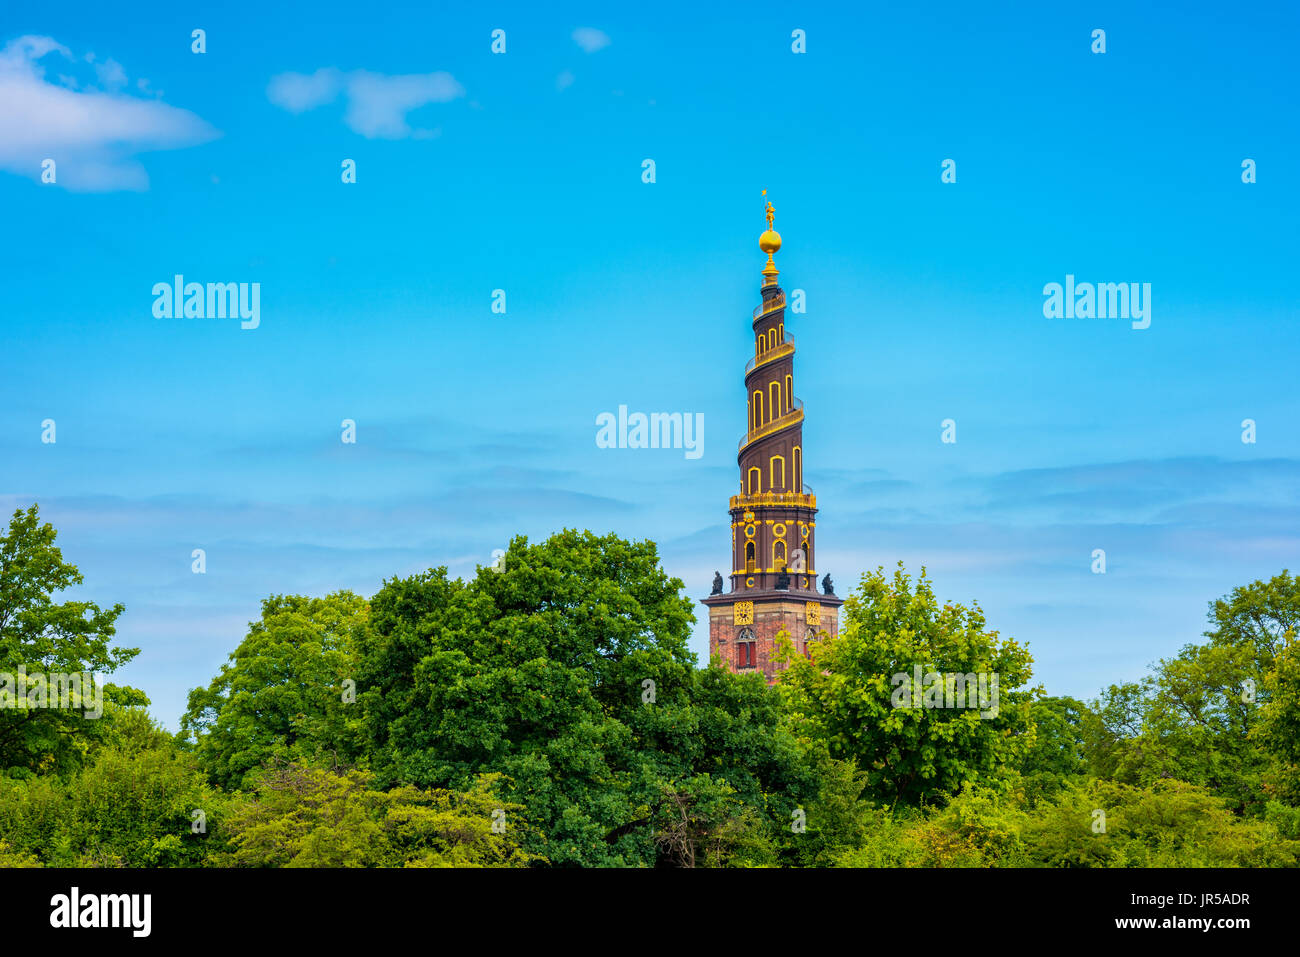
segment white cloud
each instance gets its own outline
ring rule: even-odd
[[[291,112],[298,113],[332,102],[342,93],[347,101],[344,120],[350,129],[366,138],[400,139],[413,136],[418,139],[426,139],[436,135],[436,130],[412,129],[405,118],[409,112],[430,103],[445,103],[465,95],[465,91],[452,75],[445,72],[405,75],[389,75],[363,70],[345,72],[332,68],[322,68],[311,74],[287,73],[274,76],[269,83],[267,94],[271,102]]]
[[[148,185],[148,175],[136,157],[140,152],[187,147],[212,140],[221,134],[193,112],[121,93],[128,79],[121,65],[110,59],[95,65],[92,57],[86,57],[104,90],[84,83],[79,87],[73,74],[60,74],[57,83],[47,79],[40,60],[55,53],[74,67],[78,66],[70,50],[50,37],[28,35],[12,40],[0,52],[0,169],[39,180],[42,160],[49,158],[57,163],[57,185],[79,191],[144,190]]]
[[[464,95],[464,90],[449,73],[437,72],[425,75],[390,76],[359,70],[350,74],[347,91],[349,100],[345,121],[351,129],[369,138],[403,138],[411,134],[411,129],[404,118],[407,112],[429,103],[444,103]]]
[[[608,35],[599,29],[587,27],[581,27],[574,30],[571,38],[587,53],[593,53],[610,45],[612,41]]]
[[[336,98],[343,84],[343,75],[339,70],[332,68],[322,68],[312,74],[284,73],[271,78],[267,93],[271,102],[293,113],[299,113],[330,102]]]
[[[120,90],[128,81],[123,67],[116,61],[110,58],[102,64],[97,64],[95,68],[100,84],[110,91]]]

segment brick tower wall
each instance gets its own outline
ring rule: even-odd
[[[776,660],[777,634],[785,629],[798,653],[806,653],[806,634],[811,629],[820,638],[834,637],[838,632],[838,598],[831,599],[832,604],[814,600],[805,594],[788,597],[750,598],[738,593],[727,602],[709,602],[710,636],[710,656],[718,658],[731,670],[741,673],[762,673],[770,684],[774,682],[778,674],[786,665]],[[754,634],[753,665],[741,666],[737,637],[747,626]],[[753,622],[737,621],[736,604],[752,600],[753,608]],[[809,624],[809,604],[816,606],[817,624]]]

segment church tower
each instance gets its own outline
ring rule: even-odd
[[[773,255],[781,248],[781,237],[774,229],[774,206],[766,204],[767,229],[759,238],[760,249],[767,254],[759,305],[752,314],[754,354],[746,366],[747,430],[739,442],[740,493],[730,498],[732,557],[729,593],[724,594],[721,574],[715,575],[713,594],[701,601],[709,608],[710,653],[734,671],[762,673],[771,684],[783,666],[776,661],[776,635],[784,629],[800,653],[806,653],[807,642],[837,635],[839,599],[827,574],[819,594],[816,574],[816,497],[804,482],[803,402],[794,396],[793,362],[796,342],[786,332],[786,295],[778,284]]]

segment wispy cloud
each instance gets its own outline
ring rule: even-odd
[[[124,69],[121,64],[110,58],[102,63],[95,63],[94,54],[88,54],[86,60],[94,65],[95,72],[101,86],[110,91],[116,92],[126,85],[127,77]]]
[[[268,87],[268,97],[273,103],[290,112],[299,113],[332,102],[338,95],[343,86],[344,74],[335,68],[322,68],[311,74],[305,74],[289,72],[277,75],[272,78]]]
[[[588,54],[596,52],[610,45],[612,41],[608,35],[599,29],[588,27],[581,27],[574,30],[572,37],[576,44]]]
[[[427,74],[387,75],[366,70],[343,71],[333,68],[322,68],[311,74],[287,72],[272,77],[266,93],[271,102],[290,112],[299,113],[333,102],[342,94],[347,102],[344,119],[347,126],[362,137],[383,139],[426,138],[436,134],[436,130],[412,128],[407,121],[407,113],[430,103],[446,103],[465,95],[465,90],[450,73],[440,71]]]
[[[70,49],[49,36],[26,35],[10,41],[0,52],[0,169],[39,180],[44,159],[55,160],[55,185],[78,191],[145,190],[149,177],[136,155],[147,151],[184,148],[212,140],[221,134],[196,114],[161,102],[123,94],[128,79],[124,68],[111,58],[97,64],[92,53],[79,62]],[[59,64],[56,80],[48,79],[42,61],[57,56]],[[77,71],[86,72],[88,63],[95,76],[81,81]]]

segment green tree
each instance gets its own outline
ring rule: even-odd
[[[524,806],[545,840],[529,849],[555,863],[640,863],[653,853],[649,815],[636,813],[659,798],[659,777],[652,765],[633,773],[634,733],[625,719],[635,715],[650,730],[669,718],[661,712],[690,695],[693,659],[686,646],[692,609],[677,593],[682,583],[663,574],[653,545],[566,531],[534,546],[519,537],[511,543],[502,572],[484,569],[469,583],[448,580],[444,569],[387,584],[372,601],[374,634],[367,639],[360,672],[373,764],[384,782],[464,790],[481,773],[498,772],[507,778],[510,796]],[[644,681],[654,681],[657,710],[641,714]]]
[[[461,793],[401,787],[384,792],[370,787],[374,775],[357,769],[325,769],[289,764],[259,770],[250,776],[252,790],[248,800],[240,804],[227,821],[231,850],[219,860],[224,865],[242,867],[436,867],[526,866],[534,860],[516,843],[520,808],[500,800],[493,791],[496,780],[490,776],[478,780],[470,791]]]
[[[1238,867],[1295,866],[1299,844],[1270,822],[1241,818],[1207,789],[1177,781],[1163,781],[1146,788],[1112,782],[1072,778],[1053,794],[1029,804],[1022,789],[968,785],[941,807],[878,809],[869,815],[866,838],[861,845],[839,853],[836,863],[851,867]]]
[[[29,777],[19,780],[0,780],[0,832],[19,855],[32,857],[49,866],[128,867],[163,867],[200,866],[220,839],[221,825],[229,799],[210,788],[192,756],[179,751],[164,732],[160,738],[117,739],[98,749],[88,764],[65,779],[54,776]]]
[[[1140,681],[1113,686],[1103,693],[1084,722],[1085,749],[1094,774],[1141,787],[1172,779],[1203,786],[1224,797],[1234,811],[1262,816],[1269,799],[1269,776],[1276,759],[1266,752],[1257,729],[1274,691],[1268,678],[1300,611],[1300,580],[1285,571],[1267,581],[1260,580],[1238,588],[1210,605],[1207,642],[1186,644],[1176,656],[1159,661],[1152,673]]]
[[[43,866],[38,858],[34,855],[14,850],[5,840],[0,840],[0,868],[37,868]]]
[[[1130,756],[1134,743],[1142,734],[1145,713],[1149,705],[1147,682],[1125,682],[1105,689],[1083,713],[1080,728],[1083,741],[1083,753],[1091,774],[1102,779],[1119,779],[1123,767],[1123,777],[1133,778],[1130,766]]]
[[[794,830],[790,816],[780,822],[778,833],[781,852],[778,862],[786,866],[807,867],[832,866],[847,849],[862,848],[868,841],[876,811],[863,796],[867,783],[867,775],[852,762],[830,758],[823,744],[804,741],[805,761],[815,780],[815,794],[810,786],[802,789],[807,798],[803,801],[802,830]]]
[[[663,799],[655,804],[654,838],[657,850],[657,861],[662,866],[685,867],[740,867],[773,866],[777,859],[777,849],[772,839],[772,832],[756,808],[737,799],[735,789],[704,774],[663,788]]]
[[[1032,702],[1031,717],[1035,727],[1035,741],[1025,755],[1020,767],[1030,799],[1042,794],[1052,794],[1070,781],[1086,775],[1088,765],[1085,756],[1086,740],[1084,726],[1088,709],[1082,702],[1070,697],[1042,697]]]
[[[1293,633],[1288,633],[1283,644],[1278,649],[1271,669],[1264,682],[1269,701],[1262,707],[1259,722],[1253,733],[1272,761],[1267,777],[1272,792],[1288,805],[1300,807],[1300,642]],[[1270,806],[1271,817],[1297,821],[1297,825],[1288,825],[1291,831],[1300,831],[1300,812],[1289,813],[1278,807]]]
[[[693,614],[680,581],[663,574],[654,544],[567,530],[535,545],[516,537],[500,570],[483,569],[468,583],[448,579],[444,569],[388,582],[372,601],[372,628],[362,644],[361,673],[369,756],[381,783],[465,790],[482,773],[502,774],[503,794],[522,806],[532,833],[523,846],[556,865],[761,864],[811,851],[819,837],[799,843],[789,829],[795,809],[813,807],[824,789],[817,770],[785,722],[779,698],[760,681],[713,668],[698,670],[687,645]],[[833,801],[826,815],[814,819],[831,834],[838,827]]]
[[[323,760],[349,762],[356,756],[361,715],[345,682],[357,677],[356,652],[358,637],[367,628],[368,612],[365,600],[345,590],[322,598],[273,596],[263,601],[261,620],[250,624],[249,632],[209,686],[192,690],[181,723],[182,735],[195,735],[197,757],[214,782],[228,788],[241,788],[250,772],[272,761]]]
[[[1236,867],[1295,866],[1300,842],[1286,839],[1271,823],[1239,817],[1228,807],[1228,803],[1205,788],[1174,780],[1164,780],[1147,787],[1135,787],[1116,782],[1094,781],[1070,785],[1053,801],[1039,804],[1023,828],[1023,862],[1030,866],[1065,867]]]
[[[841,852],[834,863],[842,867],[920,867],[929,868],[1021,866],[1024,847],[1022,836],[1027,820],[1022,793],[1011,789],[966,785],[944,805],[923,809],[900,806],[893,808],[875,808],[868,814],[866,839],[860,846]]]
[[[915,584],[899,565],[891,579],[880,569],[863,577],[857,591],[845,601],[846,626],[838,637],[813,643],[808,659],[794,653],[788,641],[781,687],[801,735],[824,744],[831,756],[854,761],[866,775],[865,797],[880,803],[915,805],[948,797],[968,782],[997,780],[1015,769],[1034,740],[1031,705],[1035,692],[1021,689],[1030,679],[1031,656],[1021,644],[985,629],[986,622],[979,606],[939,605],[924,571]],[[932,697],[916,708],[906,690],[918,666],[922,674],[987,675],[988,705],[992,705],[992,675],[999,681],[996,707],[934,707]]]
[[[1162,660],[1148,683],[1147,702],[1141,735],[1128,753],[1128,766],[1120,765],[1120,777],[1146,785],[1172,778],[1203,786],[1223,796],[1234,810],[1260,813],[1266,798],[1262,782],[1268,759],[1251,737],[1265,693],[1261,664],[1252,647],[1244,644],[1229,645],[1217,639],[1207,644],[1188,645],[1174,658]]]
[[[84,582],[76,566],[66,562],[55,543],[56,531],[49,523],[40,523],[37,505],[15,511],[5,534],[0,537],[0,673],[15,677],[21,667],[30,675],[111,674],[138,654],[139,649],[110,647],[116,622],[123,610],[121,603],[104,610],[90,601],[55,601],[55,595]],[[16,694],[16,683],[1,677],[0,699],[6,699],[0,710],[0,773],[68,773],[83,764],[87,754],[104,730],[100,722],[86,717],[80,709],[29,706],[29,700]],[[102,689],[105,701],[126,705],[147,704],[147,699],[135,689],[106,685]]]
[[[1273,659],[1280,651],[1289,632],[1294,634],[1300,625],[1300,576],[1292,576],[1287,569],[1267,581],[1259,580],[1235,589],[1227,596],[1211,603],[1209,617],[1213,627],[1205,633],[1214,645],[1247,648],[1259,671],[1267,671]]]
[[[444,570],[389,584],[374,600],[375,634],[363,665],[364,699],[375,744],[373,760],[390,781],[462,789],[480,773],[499,772],[545,838],[534,850],[556,863],[626,863],[646,860],[651,814],[638,812],[658,798],[658,778],[652,767],[638,780],[629,779],[628,758],[634,747],[633,732],[618,716],[636,713],[645,679],[655,682],[660,710],[690,687],[691,660],[686,645],[691,608],[676,593],[681,584],[661,573],[653,546],[567,531],[535,546],[516,538],[506,555],[503,571],[482,570],[471,583],[447,581]]]

